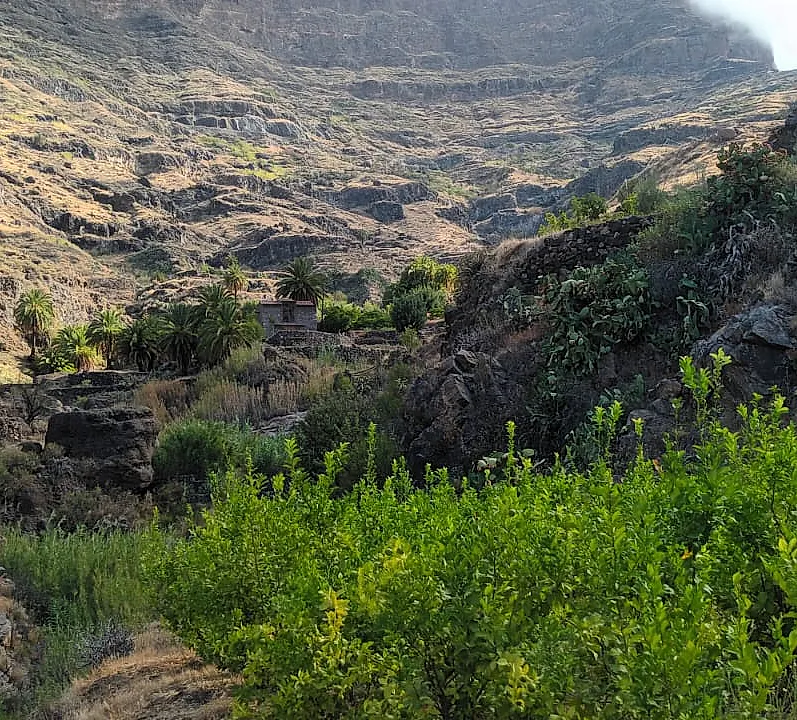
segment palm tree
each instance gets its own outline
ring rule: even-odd
[[[216,311],[207,316],[200,326],[199,335],[199,351],[205,362],[211,365],[216,364],[227,358],[236,347],[244,346],[250,346],[262,336],[262,327],[257,320],[245,312],[232,298],[228,298]]]
[[[47,292],[35,288],[28,291],[21,296],[15,306],[13,314],[16,325],[30,346],[31,350],[30,356],[33,360],[36,355],[38,343],[41,339],[45,338],[54,321],[54,308],[52,298]]]
[[[88,325],[87,334],[89,342],[102,353],[106,360],[106,368],[111,365],[117,339],[125,327],[122,314],[118,309],[103,309]]]
[[[199,303],[198,310],[201,318],[205,318],[216,312],[223,303],[232,297],[225,286],[220,284],[213,284],[201,288],[198,293],[199,299]]]
[[[159,319],[152,315],[148,315],[135,321],[124,329],[119,338],[119,351],[142,372],[146,371],[151,372],[154,368],[159,353],[162,328]]]
[[[163,316],[163,334],[161,340],[163,352],[171,359],[179,364],[181,374],[186,375],[197,347],[197,326],[198,320],[195,306],[191,306],[183,303],[168,305]]]
[[[74,325],[61,328],[56,335],[53,342],[55,352],[66,360],[76,371],[85,371],[91,369],[98,360],[97,352],[90,342],[88,335],[88,329],[86,325]]]
[[[316,305],[323,297],[326,284],[326,278],[321,272],[317,271],[313,262],[307,258],[297,258],[283,269],[282,273],[283,277],[277,283],[276,297],[281,298],[287,298],[297,301],[309,301]]]
[[[239,293],[246,290],[248,286],[248,281],[244,272],[238,260],[235,256],[231,255],[228,258],[228,263],[224,275],[224,286],[229,293],[231,293],[237,301]]]

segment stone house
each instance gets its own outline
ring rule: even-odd
[[[311,301],[298,301],[287,299],[278,299],[276,300],[267,300],[260,303],[258,309],[258,317],[265,330],[266,338],[281,330],[317,330],[316,306]]]

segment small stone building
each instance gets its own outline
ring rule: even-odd
[[[316,306],[311,301],[297,301],[286,299],[264,301],[260,303],[258,310],[259,319],[264,328],[267,338],[278,331],[287,330],[317,330]]]

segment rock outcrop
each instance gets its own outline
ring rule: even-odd
[[[433,370],[416,380],[411,387],[405,405],[405,421],[408,429],[402,445],[407,449],[408,464],[415,477],[422,477],[427,464],[448,467],[453,474],[466,473],[472,468],[468,465],[479,457],[494,450],[494,438],[500,435],[507,420],[513,419],[519,410],[522,388],[495,359],[484,353],[460,351],[444,360]]]
[[[473,69],[505,64],[548,66],[610,55],[621,68],[641,69],[658,74],[673,68],[697,68],[718,59],[742,58],[772,65],[772,52],[745,32],[701,16],[679,0],[662,0],[653,7],[647,0],[585,4],[564,0],[527,2],[488,0],[444,0],[420,4],[412,0],[390,0],[376,4],[354,0],[322,0],[312,3],[285,2],[264,4],[255,0],[207,0],[194,4],[171,0],[152,5],[149,13],[142,13],[138,4],[121,3],[116,0],[89,0],[88,7],[110,17],[122,15],[130,29],[168,37],[178,33],[182,23],[193,21],[217,37],[260,48],[274,57],[300,66],[357,68],[409,66],[431,70],[454,68]],[[516,83],[528,84],[537,78],[517,77]],[[497,88],[512,88],[505,82]]]
[[[724,384],[732,402],[748,400],[755,393],[767,395],[775,385],[785,392],[792,381],[794,359],[797,355],[797,340],[793,335],[791,324],[794,317],[793,312],[781,306],[762,305],[748,309],[730,318],[723,327],[709,337],[697,343],[691,354],[701,365],[709,365],[711,353],[716,353],[721,347],[734,361],[725,371]]]
[[[797,103],[791,107],[786,119],[784,125],[773,133],[770,139],[770,145],[777,150],[783,150],[792,155],[797,154]]]
[[[29,619],[23,607],[14,600],[14,583],[0,571],[0,709],[6,703],[12,704],[28,689],[30,682],[31,664],[39,658],[36,646],[39,639],[37,631]]]
[[[56,445],[62,448],[65,456],[73,463],[76,477],[82,477],[88,487],[98,486],[104,489],[117,489],[139,491],[148,488],[153,480],[152,459],[159,427],[150,408],[125,407],[99,410],[63,412],[50,417],[46,435],[46,445]]]

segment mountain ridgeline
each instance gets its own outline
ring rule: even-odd
[[[283,62],[313,67],[338,66],[352,68],[383,66],[441,69],[473,69],[502,64],[522,64],[546,67],[593,60],[609,60],[618,71],[679,72],[700,69],[712,61],[731,58],[755,61],[771,67],[773,53],[742,30],[716,23],[696,14],[685,0],[621,2],[617,0],[541,2],[537,0],[468,0],[419,1],[327,0],[307,4],[288,0],[175,0],[124,2],[87,0],[83,7],[117,19],[126,30],[138,32],[163,32],[176,25],[196,23],[206,32],[266,51]]]

